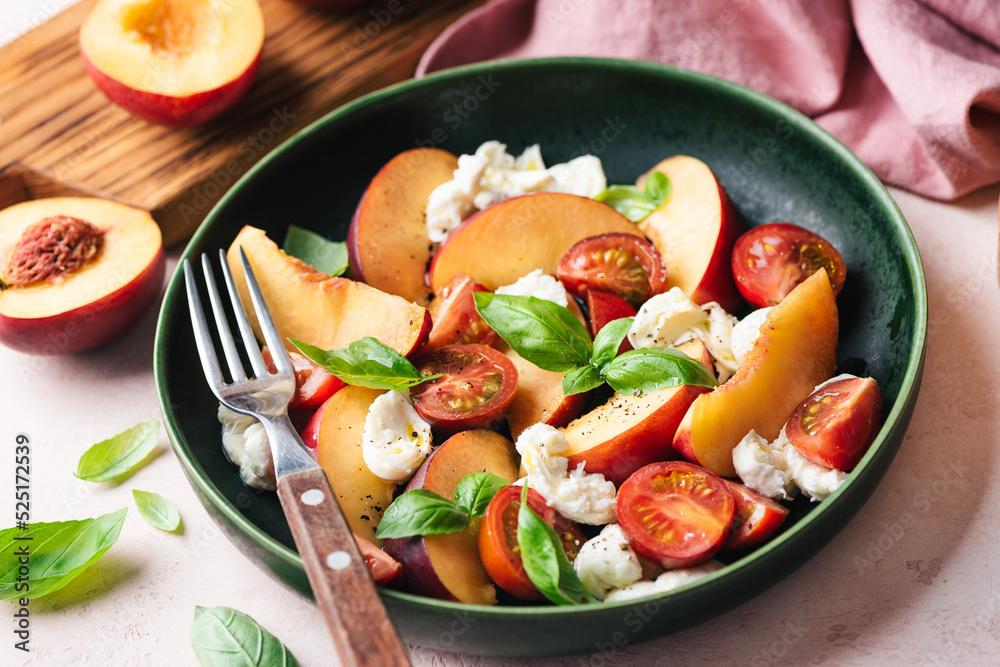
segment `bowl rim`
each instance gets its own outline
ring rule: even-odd
[[[244,516],[218,489],[198,463],[177,424],[167,398],[165,378],[165,345],[167,312],[182,293],[180,263],[189,258],[222,210],[245,182],[252,179],[291,146],[309,139],[317,129],[399,94],[434,83],[441,83],[510,70],[529,70],[556,67],[579,69],[627,69],[699,86],[713,88],[763,112],[777,115],[831,153],[867,191],[888,215],[904,251],[905,264],[915,290],[913,340],[899,392],[875,442],[844,484],[822,504],[828,507],[847,491],[880,453],[904,412],[912,407],[913,393],[918,388],[926,347],[928,317],[926,283],[915,239],[899,208],[881,181],[841,142],[798,111],[770,97],[730,81],[670,65],[612,58],[559,57],[534,59],[491,61],[453,68],[388,86],[346,103],[298,131],[253,165],[214,205],[186,245],[166,290],[155,331],[154,352],[154,372],[160,406],[171,443],[189,479],[198,481],[201,493],[231,524],[286,567],[305,571],[298,553],[282,544]],[[672,591],[634,600],[568,607],[556,606],[482,606],[442,600],[391,589],[379,589],[384,597],[400,602],[418,605],[449,613],[474,611],[492,618],[534,616],[569,618],[598,609],[620,609],[676,595],[746,570],[806,529],[822,511],[812,511],[780,535],[714,573]]]

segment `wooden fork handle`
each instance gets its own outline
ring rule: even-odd
[[[340,657],[345,666],[389,667],[410,665],[405,648],[380,597],[324,471],[318,468],[284,475],[277,480],[277,491],[316,600],[323,613]]]

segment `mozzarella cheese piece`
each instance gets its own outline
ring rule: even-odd
[[[701,579],[721,569],[723,565],[717,561],[711,560],[703,564],[688,568],[669,570],[661,574],[654,581],[644,580],[614,590],[607,594],[604,601],[615,602],[629,600],[667,592]]]
[[[791,472],[788,468],[784,452],[780,446],[774,446],[758,435],[755,430],[751,430],[733,450],[733,461],[737,474],[746,486],[769,498],[791,498],[796,494]]]
[[[513,284],[499,287],[495,290],[496,294],[520,296],[531,296],[553,302],[564,307],[568,307],[569,297],[567,292],[561,282],[553,276],[542,274],[542,268],[538,268],[519,279]]]
[[[698,307],[679,287],[674,287],[666,292],[652,297],[643,304],[636,316],[627,334],[629,341],[635,349],[657,347],[671,347],[696,339],[701,340],[713,358],[720,381],[724,381],[738,368],[733,354],[731,341],[733,325],[737,321],[716,302],[710,302]]]
[[[819,465],[806,458],[792,445],[788,442],[783,429],[779,437],[779,442],[783,437],[786,444],[784,448],[786,465],[795,483],[802,492],[814,502],[818,502],[826,498],[839,488],[847,478],[847,473]]]
[[[760,330],[772,308],[766,307],[754,311],[733,326],[731,334],[731,348],[737,365],[742,365],[743,359],[753,346],[760,334]]]
[[[607,187],[605,175],[599,159],[590,155],[578,157],[566,163],[546,168],[537,144],[530,146],[517,158],[506,152],[506,144],[496,141],[486,141],[473,154],[459,156],[458,167],[453,173],[453,179],[437,187],[430,195],[427,207],[427,221],[428,237],[433,243],[441,243],[469,215],[504,200],[536,192],[562,192],[591,198]]]
[[[413,406],[407,391],[390,391],[377,397],[370,407],[365,420],[362,443],[362,454],[366,465],[373,474],[388,482],[401,482],[411,478],[432,450],[432,435],[430,425],[422,419]]]
[[[568,471],[568,458],[561,455],[569,448],[563,432],[549,425],[538,423],[524,430],[519,436],[515,446],[522,458],[521,463],[527,474],[525,483],[539,492],[549,505],[568,518],[581,523],[592,525],[603,525],[616,520],[615,505],[616,490],[614,485],[601,474],[589,474],[584,471],[584,463],[579,464],[573,471]]]
[[[220,403],[218,413],[218,418],[222,426],[222,442],[224,450],[231,462],[239,467],[240,476],[247,485],[261,490],[274,490],[276,486],[273,462],[268,439],[263,427],[255,418],[235,412]]]
[[[586,590],[599,599],[603,599],[610,590],[629,585],[642,578],[642,568],[637,556],[630,546],[623,532],[618,524],[608,524],[599,535],[586,542],[581,548],[573,564],[575,570]]]

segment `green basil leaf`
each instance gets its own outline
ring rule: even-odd
[[[592,364],[597,367],[607,364],[617,356],[619,348],[634,320],[634,317],[616,319],[608,323],[599,331],[594,340],[594,349],[592,359]]]
[[[286,233],[283,246],[284,252],[310,265],[321,272],[334,276],[342,275],[349,266],[348,252],[345,243],[331,241],[316,233],[294,225],[290,225]]]
[[[128,507],[98,518],[44,523],[32,523],[0,531],[0,600],[10,601],[22,598],[33,599],[60,589],[96,562],[117,541]]]
[[[455,501],[457,505],[467,511],[471,517],[481,517],[497,491],[510,484],[507,480],[497,475],[487,472],[469,473],[460,481],[455,490]]]
[[[594,197],[595,200],[603,202],[611,206],[624,216],[633,222],[639,222],[658,208],[653,200],[642,190],[634,186],[624,185],[612,185]]]
[[[487,323],[522,357],[542,369],[557,372],[563,372],[589,363],[592,347],[590,337],[585,327],[568,309],[546,300],[533,297],[494,294],[487,292],[474,292],[477,310]]]
[[[289,339],[305,356],[348,384],[376,389],[400,389],[414,386],[426,380],[435,379],[441,375],[424,375],[405,357],[373,337],[365,337],[351,343],[347,348],[331,350],[327,350],[293,339]]]
[[[469,513],[457,504],[431,491],[424,489],[415,489],[404,493],[398,497],[388,506],[376,532],[377,538],[398,538],[418,535],[441,534],[460,532],[468,527],[470,520]]]
[[[572,369],[565,373],[562,380],[562,391],[565,396],[569,396],[589,391],[604,384],[604,380],[601,376],[597,368],[591,365],[587,365]]]
[[[661,207],[669,198],[672,191],[672,184],[668,177],[661,172],[654,172],[648,176],[645,185],[645,192],[653,202],[657,209]]]
[[[180,526],[180,516],[174,505],[157,493],[133,489],[132,494],[138,510],[140,514],[148,523],[154,527],[167,532],[172,532]]]
[[[295,667],[299,664],[289,650],[273,635],[257,623],[252,617],[238,610],[223,606],[207,608],[196,605],[191,630],[191,645],[200,664],[204,667]]]
[[[530,580],[547,599],[558,605],[575,605],[593,601],[592,597],[587,593],[567,557],[561,540],[554,530],[531,510],[527,501],[527,487],[523,487],[518,518],[517,539],[525,570]]]
[[[160,426],[159,419],[153,418],[90,447],[80,458],[75,476],[85,481],[98,482],[115,481],[125,476],[140,464],[153,450],[157,444]]]
[[[700,362],[692,359],[678,350],[667,348],[650,348],[625,352],[604,366],[601,372],[608,384],[618,393],[638,395],[663,388],[687,385],[714,387],[719,384],[710,371]]]

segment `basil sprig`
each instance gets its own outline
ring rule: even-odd
[[[481,517],[497,491],[510,483],[503,478],[488,472],[466,474],[455,488],[454,502],[426,489],[414,489],[400,495],[387,508],[376,532],[377,538],[398,538],[419,535],[444,534],[459,532],[467,528],[472,517]]]
[[[393,390],[411,387],[427,380],[436,379],[442,375],[424,375],[404,356],[373,337],[364,337],[349,344],[347,348],[327,350],[293,339],[289,339],[299,350],[305,356],[328,372],[348,384],[377,389]]]
[[[636,186],[624,185],[612,185],[594,197],[595,200],[606,203],[633,222],[639,222],[664,204],[669,198],[673,187],[668,177],[661,172],[655,172],[647,178],[643,191]]]
[[[190,633],[191,645],[200,664],[204,667],[296,667],[298,663],[289,650],[274,636],[247,614],[229,607],[206,607],[196,606]]]
[[[592,342],[585,328],[568,309],[546,300],[530,297],[477,292],[474,296],[478,313],[520,356],[544,370],[563,372],[562,391],[567,396],[591,390],[606,382],[618,393],[639,395],[655,390],[683,385],[714,387],[718,384],[711,372],[702,364],[679,351],[660,348],[634,350],[615,356],[634,318],[623,318],[607,323]]]
[[[520,508],[518,514],[517,540],[525,571],[531,581],[546,598],[557,605],[576,605],[594,601],[583,586],[566,554],[561,540],[555,531],[531,509],[527,500],[527,485],[522,492]]]
[[[338,276],[346,272],[349,265],[348,253],[345,243],[331,241],[313,232],[291,224],[286,233],[283,246],[284,252],[310,265],[321,272],[334,276]]]

